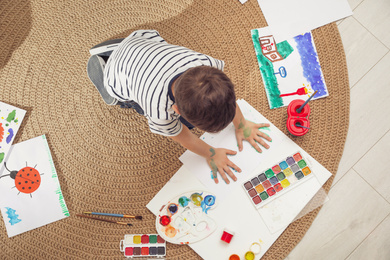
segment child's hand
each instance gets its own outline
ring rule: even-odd
[[[214,180],[216,184],[220,181],[218,181],[217,173],[219,172],[224,181],[228,184],[230,183],[229,179],[227,178],[226,174],[230,176],[230,178],[234,180],[236,182],[237,178],[233,173],[230,168],[232,168],[241,173],[241,169],[228,159],[227,155],[234,155],[238,152],[230,150],[221,148],[210,148],[210,156],[207,160],[207,161],[209,165],[212,170],[212,175]]]
[[[260,144],[268,150],[269,146],[263,139],[264,139],[268,141],[272,141],[272,139],[267,135],[259,130],[259,128],[264,127],[268,127],[271,125],[267,124],[256,124],[250,121],[244,119],[240,123],[238,127],[236,127],[236,136],[238,147],[239,147],[239,151],[242,151],[243,147],[243,140],[245,140],[249,142],[260,154],[262,151],[259,146],[258,143]]]

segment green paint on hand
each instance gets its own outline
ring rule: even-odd
[[[244,128],[244,125],[242,121],[239,123],[238,129],[240,129]]]
[[[248,138],[250,136],[251,132],[251,128],[248,127],[243,130],[244,136],[246,138]]]
[[[9,113],[8,117],[6,119],[7,122],[10,122],[14,120],[16,115],[16,110],[13,110],[13,111]]]
[[[209,157],[213,157],[215,154],[215,150],[212,148],[211,147],[209,151],[211,152],[211,156]]]

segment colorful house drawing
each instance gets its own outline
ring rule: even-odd
[[[283,58],[279,52],[277,51],[277,47],[274,39],[272,35],[270,36],[264,36],[259,38],[260,43],[262,52],[265,57],[272,62],[283,60]]]

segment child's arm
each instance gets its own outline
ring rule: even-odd
[[[187,127],[183,125],[183,129],[179,135],[170,137],[175,141],[179,143],[184,147],[193,152],[207,159],[207,161],[212,171],[215,183],[218,183],[217,173],[219,172],[222,177],[227,184],[229,183],[229,179],[227,177],[225,173],[231,177],[235,182],[237,179],[233,173],[230,168],[232,168],[241,173],[241,169],[228,159],[227,155],[235,155],[237,152],[231,150],[220,148],[215,148],[209,145],[200,139],[190,131]]]
[[[268,150],[269,146],[263,139],[263,138],[268,141],[273,141],[270,137],[259,130],[259,128],[264,127],[269,127],[269,124],[257,124],[252,122],[245,119],[237,103],[236,108],[236,114],[233,120],[233,123],[235,127],[237,143],[238,143],[239,151],[242,151],[243,147],[243,140],[248,141],[258,152],[262,152],[260,148],[257,143],[260,144]]]

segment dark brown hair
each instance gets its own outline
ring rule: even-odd
[[[209,66],[200,66],[189,69],[179,77],[175,83],[174,90],[176,104],[181,115],[191,124],[204,131],[214,133],[218,132],[225,128],[233,119],[235,115],[236,105],[236,98],[233,84],[226,74],[220,70]]]

